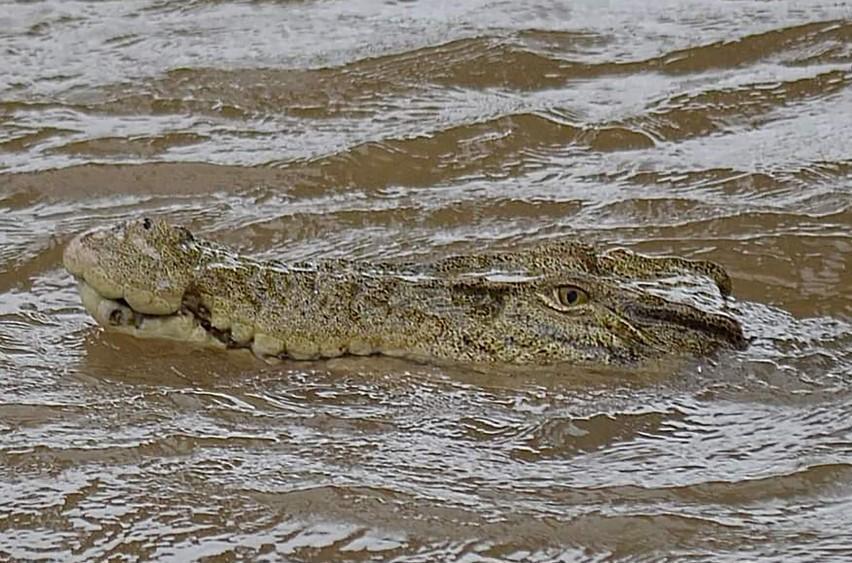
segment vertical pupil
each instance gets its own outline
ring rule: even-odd
[[[566,294],[566,299],[569,304],[573,304],[577,299],[578,295],[576,290],[569,290]]]

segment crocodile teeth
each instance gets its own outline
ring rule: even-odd
[[[110,330],[142,338],[161,338],[220,348],[224,348],[226,343],[207,331],[193,314],[182,310],[171,315],[159,315],[145,314],[135,310],[125,301],[106,298],[85,281],[80,280],[78,288],[84,307],[100,325],[110,327]]]
[[[128,291],[124,293],[124,298],[133,310],[144,314],[153,315],[169,315],[177,312],[180,306],[180,299],[172,302],[149,291],[138,290]]]
[[[101,325],[113,327],[128,326],[135,322],[135,316],[133,310],[129,307],[117,301],[105,298],[86,282],[81,280],[78,285],[78,289],[83,305],[92,317]]]
[[[256,333],[251,348],[256,355],[261,357],[266,356],[279,356],[284,350],[284,342],[279,339],[260,333]]]

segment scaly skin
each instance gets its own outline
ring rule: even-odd
[[[80,292],[87,310],[105,327],[142,337],[168,338],[222,348],[247,347],[258,355],[307,359],[353,354],[381,354],[441,363],[630,365],[668,355],[704,355],[721,348],[745,348],[741,325],[730,317],[667,300],[627,285],[629,281],[686,273],[710,276],[725,296],[731,291],[730,279],[720,265],[674,257],[651,258],[619,249],[601,253],[588,245],[570,242],[549,243],[525,251],[452,257],[426,264],[397,264],[333,260],[293,264],[262,262],[235,254],[214,243],[195,239],[186,229],[146,218],[79,234],[64,251],[64,267],[80,281]]]

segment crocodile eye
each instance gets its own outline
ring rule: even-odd
[[[575,286],[561,286],[554,289],[555,297],[559,304],[565,307],[571,307],[581,305],[588,302],[588,294],[583,290]]]

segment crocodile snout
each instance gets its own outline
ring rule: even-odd
[[[703,311],[690,305],[669,303],[665,307],[634,304],[626,308],[625,312],[636,322],[653,326],[667,325],[674,329],[692,332],[698,332],[715,340],[723,342],[735,349],[741,350],[746,348],[748,344],[739,321],[727,315]]]

